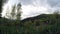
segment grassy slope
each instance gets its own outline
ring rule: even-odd
[[[47,14],[43,14],[35,17],[25,19],[21,21],[14,20],[13,22],[13,20],[9,20],[4,18],[0,18],[0,34],[2,33],[5,34],[60,34],[60,15],[56,14],[51,14],[45,15]]]

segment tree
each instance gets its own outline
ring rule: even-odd
[[[58,10],[54,12],[54,14],[56,18],[56,19],[60,18],[59,16],[60,12],[60,10],[59,12]]]
[[[1,16],[2,9],[2,5],[3,1],[2,3],[3,0],[0,0],[0,18]]]
[[[2,7],[3,3],[7,1],[8,0],[0,0],[0,19],[1,17]]]
[[[14,18],[16,14],[15,13],[16,5],[14,5],[12,9],[11,16],[12,20]]]
[[[16,14],[17,20],[20,20],[21,16],[20,18],[21,14],[21,5],[20,2],[17,6],[17,16]]]
[[[12,19],[17,18],[15,19],[20,20],[21,12],[21,4],[20,3],[16,6],[15,4],[12,9],[11,16]]]

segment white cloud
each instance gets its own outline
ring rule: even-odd
[[[43,14],[43,13],[47,14],[51,13],[56,10],[60,10],[60,4],[59,0],[9,0],[3,7],[3,13],[2,11],[3,16],[5,16],[7,8],[9,7],[9,11],[8,11],[10,14],[12,6],[15,4],[17,4],[21,2],[22,6],[22,10],[21,19],[23,19],[36,16],[36,15]],[[57,4],[56,5],[56,3],[57,3]]]
[[[35,16],[43,13],[47,13],[46,14],[50,12],[47,12],[49,8],[48,7],[40,6],[28,5],[23,5],[22,7],[22,11],[23,11],[21,16],[22,18],[22,19]]]

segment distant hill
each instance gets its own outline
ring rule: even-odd
[[[49,16],[46,14],[40,14],[42,15],[38,15],[34,17],[30,17],[23,20],[21,21],[23,22],[31,20],[31,21],[38,20],[42,18],[47,18]]]
[[[0,18],[0,33],[3,33],[8,34],[6,33],[11,34],[60,34],[60,14],[43,14],[33,17],[28,18],[23,20],[11,20],[4,18]]]

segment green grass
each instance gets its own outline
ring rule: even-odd
[[[35,19],[35,20],[33,20],[33,22],[30,20],[23,23],[23,22],[20,21],[17,21],[17,20],[9,20],[10,19],[0,18],[0,33],[2,33],[2,34],[60,34],[60,15],[59,14],[57,19],[57,15],[54,14],[48,14],[48,15],[41,15],[40,19]],[[47,16],[47,17],[46,16]],[[46,17],[46,18],[45,18]]]

